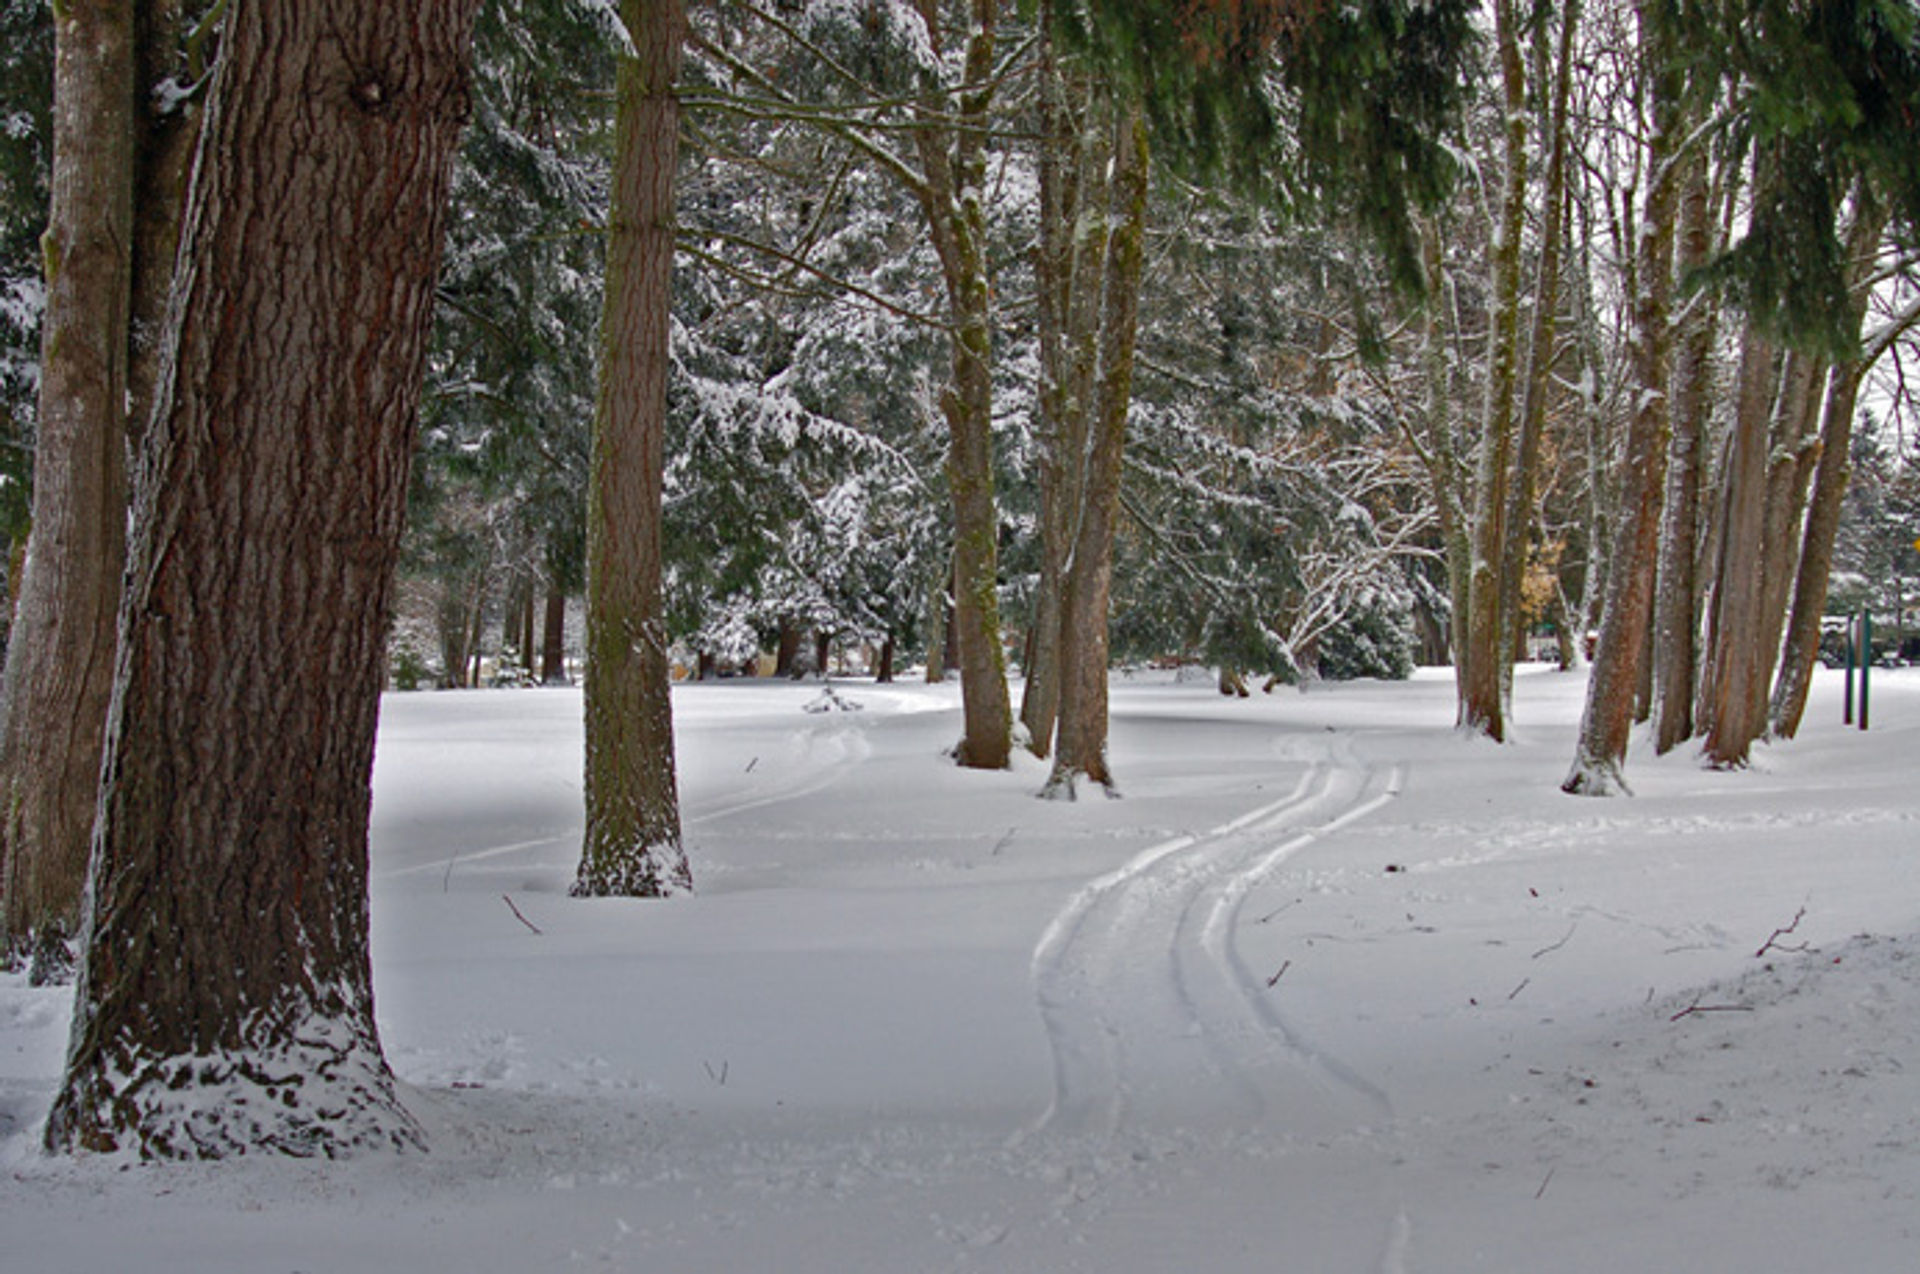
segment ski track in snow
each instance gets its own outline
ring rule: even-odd
[[[1403,777],[1397,767],[1384,773],[1358,759],[1349,738],[1338,736],[1315,747],[1319,754],[1291,794],[1205,832],[1180,836],[1144,850],[1123,866],[1082,886],[1046,927],[1032,958],[1032,984],[1054,1057],[1054,1096],[1044,1112],[1013,1138],[1017,1146],[1045,1137],[1069,1139],[1098,1153],[1123,1136],[1170,1120],[1179,1128],[1217,1135],[1268,1121],[1291,1136],[1333,1136],[1392,1115],[1385,1092],[1312,1046],[1278,1008],[1269,981],[1248,968],[1232,942],[1247,896],[1289,858],[1394,798]]]

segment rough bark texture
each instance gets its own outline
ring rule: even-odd
[[[950,438],[947,465],[954,524],[954,627],[958,648],[945,651],[946,663],[961,670],[964,734],[954,753],[961,766],[1002,770],[1010,761],[1012,712],[1001,639],[998,594],[998,531],[992,462],[992,321],[987,236],[985,151],[998,6],[994,0],[971,0],[971,28],[964,57],[966,89],[955,97],[928,102],[929,117],[916,136],[925,176],[918,193],[943,270],[952,325],[950,378],[941,400]],[[920,0],[929,31],[938,28],[931,0]]]
[[[1763,699],[1776,669],[1797,566],[1808,493],[1818,457],[1819,427],[1831,367],[1826,358],[1797,352],[1788,361],[1772,422],[1762,554],[1762,625],[1754,637],[1761,683],[1755,693]],[[1756,703],[1757,728],[1764,735],[1765,720],[1763,703]]]
[[[1610,795],[1627,789],[1620,769],[1625,761],[1652,614],[1669,424],[1670,319],[1677,196],[1677,176],[1670,161],[1676,145],[1677,88],[1671,69],[1671,38],[1655,4],[1640,5],[1641,45],[1650,75],[1653,124],[1649,161],[1652,176],[1639,252],[1632,355],[1635,392],[1620,480],[1617,527],[1598,639],[1573,765],[1561,788],[1570,794]]]
[[[540,675],[542,684],[551,686],[568,684],[566,661],[566,625],[567,597],[562,589],[549,585],[544,604]]]
[[[54,160],[48,228],[43,239],[47,279],[32,527],[0,695],[0,888],[5,891],[0,933],[20,939],[43,927],[71,933],[78,925],[113,669],[126,517],[125,436],[133,199],[134,5],[128,0],[63,5],[56,21]]]
[[[1061,598],[1071,529],[1070,509],[1077,505],[1078,455],[1070,443],[1072,387],[1069,352],[1073,344],[1069,318],[1073,314],[1075,243],[1081,188],[1077,172],[1078,129],[1066,103],[1066,88],[1052,48],[1052,7],[1042,4],[1041,135],[1038,145],[1039,221],[1034,258],[1036,285],[1036,329],[1040,366],[1037,406],[1042,443],[1039,468],[1041,562],[1027,645],[1020,717],[1031,753],[1042,760],[1050,755],[1058,717]]]
[[[1471,532],[1472,541],[1466,645],[1461,653],[1466,671],[1460,725],[1497,741],[1505,738],[1504,686],[1508,652],[1503,636],[1501,569],[1508,539],[1509,500],[1519,371],[1521,253],[1527,194],[1527,128],[1524,69],[1519,46],[1519,15],[1513,0],[1495,3],[1496,43],[1504,90],[1506,171],[1502,188],[1499,236],[1492,250],[1493,297],[1488,340],[1488,387]]]
[[[662,580],[661,511],[667,392],[679,106],[676,88],[686,27],[683,0],[623,0],[622,16],[634,42],[634,55],[622,57],[617,78],[616,154],[607,250],[600,389],[594,430],[588,532],[587,663],[584,682],[586,827],[575,895],[664,896],[692,888],[679,819]]]
[[[1694,735],[1693,705],[1698,664],[1700,503],[1705,473],[1704,455],[1713,382],[1714,308],[1698,303],[1681,328],[1672,376],[1671,429],[1655,610],[1654,707],[1657,752],[1664,754]],[[1679,267],[1683,273],[1706,262],[1711,248],[1711,219],[1704,156],[1690,163],[1681,199]]]
[[[1762,547],[1765,530],[1770,409],[1779,365],[1769,344],[1750,333],[1743,356],[1737,409],[1725,479],[1724,529],[1713,599],[1703,691],[1708,710],[1704,755],[1716,767],[1744,766],[1752,743],[1763,727],[1766,670],[1757,635],[1765,628]]]
[[[1802,537],[1781,664],[1771,697],[1769,726],[1781,738],[1793,738],[1803,716],[1814,670],[1819,658],[1820,624],[1824,613],[1837,534],[1850,475],[1851,439],[1862,367],[1858,362],[1838,365],[1831,376],[1824,411],[1813,488]],[[1849,237],[1849,253],[1854,265],[1856,320],[1864,316],[1865,291],[1860,287],[1886,223],[1886,212],[1867,201],[1857,208]],[[1864,188],[1857,197],[1867,199]]]
[[[1439,229],[1431,218],[1422,217],[1419,221],[1427,294],[1423,316],[1422,363],[1425,399],[1419,436],[1408,430],[1429,474],[1434,493],[1448,582],[1449,613],[1445,639],[1448,657],[1453,664],[1459,720],[1464,723],[1466,716],[1465,630],[1469,606],[1471,547],[1464,499],[1465,470],[1454,444],[1450,404],[1450,368],[1445,307],[1448,284]]]
[[[45,1132],[50,1148],[196,1158],[263,1150],[309,1156],[416,1143],[420,1132],[397,1103],[376,1034],[368,963],[367,814],[388,605],[398,549],[448,177],[463,116],[472,0],[432,0],[415,5],[254,0],[233,10],[209,106],[163,350],[156,414],[135,473],[128,570],[70,1056]]]
[[[1535,83],[1545,85],[1551,70],[1553,86],[1544,129],[1546,166],[1543,183],[1544,222],[1542,226],[1526,361],[1526,372],[1518,419],[1518,437],[1504,528],[1499,588],[1502,635],[1499,662],[1502,707],[1510,702],[1513,661],[1525,656],[1527,641],[1521,592],[1529,563],[1547,411],[1557,357],[1562,263],[1567,192],[1568,110],[1571,91],[1572,45],[1582,5],[1570,0],[1563,6],[1550,66],[1544,22],[1535,39]]]
[[[151,414],[170,287],[179,245],[187,185],[198,135],[200,113],[197,103],[154,91],[163,84],[173,85],[185,21],[182,0],[137,0],[135,110],[138,129],[134,160],[134,221],[128,428],[136,443]]]
[[[1108,626],[1115,525],[1132,380],[1143,264],[1148,181],[1146,121],[1137,108],[1122,112],[1116,122],[1111,184],[1112,226],[1106,258],[1098,391],[1076,535],[1064,585],[1061,612],[1061,689],[1058,748],[1048,790],[1071,795],[1080,776],[1113,790],[1113,779],[1107,757],[1109,644]]]

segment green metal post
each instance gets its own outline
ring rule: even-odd
[[[1851,726],[1854,722],[1854,708],[1857,618],[1849,615],[1845,628],[1845,685],[1843,715],[1843,726]]]
[[[1872,621],[1870,611],[1862,610],[1862,641],[1859,727],[1863,732],[1869,728],[1869,692],[1870,670],[1872,662]]]

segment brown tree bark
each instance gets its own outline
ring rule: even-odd
[[[545,598],[541,652],[540,678],[543,685],[565,685],[569,681],[566,664],[566,625],[567,599],[565,591],[549,583]]]
[[[1520,359],[1521,254],[1527,191],[1527,129],[1525,72],[1519,45],[1521,17],[1515,0],[1497,0],[1494,6],[1497,51],[1503,89],[1505,136],[1500,225],[1491,263],[1493,295],[1488,338],[1488,387],[1471,529],[1472,555],[1468,578],[1469,611],[1461,657],[1465,671],[1460,726],[1498,741],[1505,739],[1506,625],[1502,610],[1501,570],[1507,547]]]
[[[1029,633],[1020,717],[1032,755],[1044,759],[1051,755],[1060,701],[1060,623],[1062,594],[1084,454],[1085,405],[1076,371],[1080,325],[1074,321],[1089,309],[1075,304],[1076,295],[1086,289],[1076,262],[1097,251],[1095,235],[1077,235],[1084,190],[1080,128],[1052,42],[1052,6],[1043,4],[1041,14],[1041,132],[1037,165],[1040,201],[1034,265],[1036,281],[1036,329],[1040,367],[1037,408],[1042,441],[1039,468],[1041,562]]]
[[[1650,184],[1638,258],[1632,357],[1635,392],[1622,463],[1617,527],[1597,645],[1573,765],[1561,788],[1572,795],[1610,795],[1627,790],[1621,770],[1626,756],[1652,614],[1669,425],[1670,315],[1678,190],[1672,158],[1678,143],[1678,85],[1672,65],[1673,36],[1657,4],[1638,4],[1642,54],[1648,67],[1653,133],[1649,147]]]
[[[928,101],[925,123],[915,134],[925,176],[917,192],[942,266],[952,327],[950,377],[941,402],[949,433],[947,469],[954,524],[954,625],[958,649],[947,648],[946,662],[961,669],[964,734],[954,753],[961,766],[1000,770],[1010,763],[1012,718],[998,607],[998,532],[992,462],[992,325],[986,218],[982,192],[986,187],[985,149],[998,12],[997,0],[970,0],[970,28],[964,56],[965,87],[959,94]],[[932,0],[919,0],[929,31],[939,28]]]
[[[1693,736],[1701,596],[1698,552],[1708,419],[1712,411],[1713,348],[1717,331],[1716,310],[1702,298],[1682,325],[1673,370],[1667,481],[1655,610],[1654,711],[1657,753],[1664,754]],[[1689,161],[1680,210],[1679,268],[1684,272],[1705,263],[1711,250],[1711,216],[1705,156]]]
[[[1545,170],[1541,195],[1544,211],[1519,414],[1513,474],[1504,521],[1499,593],[1502,654],[1499,659],[1503,729],[1511,691],[1513,664],[1527,649],[1521,590],[1528,568],[1537,506],[1542,447],[1558,349],[1562,257],[1564,251],[1567,189],[1568,121],[1574,38],[1582,6],[1575,0],[1563,4],[1550,66],[1545,29],[1536,34],[1534,80],[1539,85],[1552,84],[1544,131]]]
[[[1818,664],[1821,620],[1825,610],[1830,572],[1850,473],[1851,439],[1863,361],[1835,366],[1829,383],[1822,421],[1815,478],[1799,552],[1784,648],[1770,703],[1769,725],[1775,736],[1793,738],[1804,713],[1814,667]],[[1886,224],[1886,211],[1874,204],[1864,186],[1855,194],[1858,202],[1848,240],[1850,254],[1855,264],[1856,310],[1863,319],[1865,294],[1860,286]]]
[[[48,228],[43,239],[47,286],[31,530],[0,696],[0,937],[21,940],[41,928],[71,933],[78,925],[112,679],[127,502],[125,462],[134,159],[134,5],[127,0],[62,5],[55,24],[54,158]]]
[[[1108,626],[1115,524],[1132,381],[1144,252],[1149,163],[1146,122],[1138,107],[1120,110],[1115,121],[1111,186],[1111,230],[1106,258],[1097,403],[1070,566],[1065,575],[1061,613],[1061,686],[1058,749],[1046,791],[1071,796],[1081,776],[1113,792],[1114,782],[1107,756],[1109,644]]]
[[[614,181],[608,233],[601,383],[594,431],[588,531],[587,665],[585,678],[586,824],[581,862],[572,891],[577,896],[664,896],[692,889],[679,818],[662,579],[661,523],[679,119],[677,87],[685,32],[684,0],[622,0],[621,15],[634,44],[618,68]]]
[[[1764,725],[1766,673],[1757,636],[1764,628],[1763,543],[1765,528],[1770,411],[1778,378],[1778,360],[1769,342],[1749,332],[1741,364],[1737,410],[1725,478],[1724,526],[1713,593],[1703,690],[1707,716],[1704,754],[1712,765],[1732,768],[1747,764],[1750,747]]]
[[[397,1102],[375,1029],[368,961],[367,833],[373,741],[448,177],[464,116],[472,0],[425,0],[413,5],[252,0],[230,14],[190,201],[153,422],[135,473],[128,570],[89,893],[92,901],[67,1069],[45,1130],[52,1150],[132,1151],[148,1157],[216,1157],[249,1150],[332,1156],[363,1147],[416,1145],[421,1133]]]

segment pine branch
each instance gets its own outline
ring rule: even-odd
[[[831,287],[857,297],[882,310],[906,321],[942,332],[952,330],[944,320],[909,309],[781,248],[729,232],[711,228],[684,230],[679,241],[680,250],[746,284],[775,294],[803,298],[815,295],[781,282],[776,276],[760,274],[728,261],[689,241],[693,236],[722,242],[781,262],[812,276]]]

